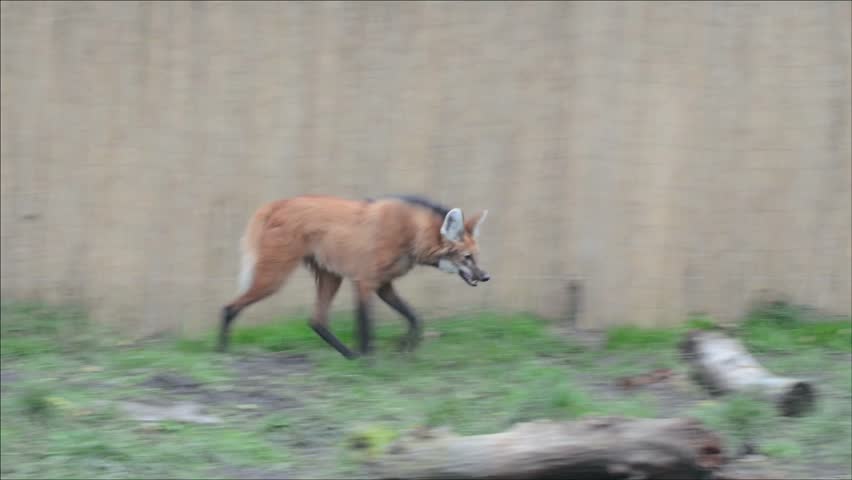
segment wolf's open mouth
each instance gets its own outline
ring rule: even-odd
[[[459,270],[459,276],[463,279],[464,279],[467,284],[471,286],[477,286],[478,283],[479,282],[468,275],[462,270]]]

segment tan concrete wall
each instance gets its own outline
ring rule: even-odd
[[[852,129],[850,2],[550,2],[546,3],[122,2],[2,2],[2,297],[84,302],[100,321],[146,331],[175,326],[193,332],[216,324],[219,308],[235,293],[238,240],[250,212],[263,201],[307,192],[357,197],[392,192],[426,193],[453,206],[492,211],[482,233],[483,262],[493,273],[493,282],[474,289],[433,270],[416,271],[399,288],[420,312],[430,316],[481,308],[527,310],[558,318],[569,310],[568,281],[583,282],[581,326],[672,324],[693,310],[733,319],[762,288],[837,313],[850,314]],[[247,312],[243,322],[260,322],[279,312],[306,316],[314,298],[308,275],[300,272],[279,296]],[[334,306],[349,310],[352,296],[347,287]]]

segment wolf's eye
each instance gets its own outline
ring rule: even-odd
[[[468,261],[472,261],[473,257],[472,254],[465,254],[464,257],[464,259]]]

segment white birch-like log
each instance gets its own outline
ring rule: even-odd
[[[776,375],[763,368],[740,342],[717,331],[705,331],[695,330],[687,333],[680,345],[682,356],[689,363],[692,378],[713,394],[742,393],[751,393],[773,403],[784,416],[795,416],[804,414],[814,406],[816,395],[814,386],[807,380]]]

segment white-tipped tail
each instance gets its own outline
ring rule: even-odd
[[[271,210],[268,206],[258,210],[252,217],[247,226],[244,234],[240,241],[241,261],[241,265],[239,277],[239,294],[242,295],[250,289],[253,283],[257,264],[260,241],[266,222],[268,215]]]
[[[251,287],[254,277],[255,266],[257,259],[255,254],[248,247],[245,241],[242,241],[241,250],[241,263],[239,277],[238,294],[241,295],[247,291]]]

